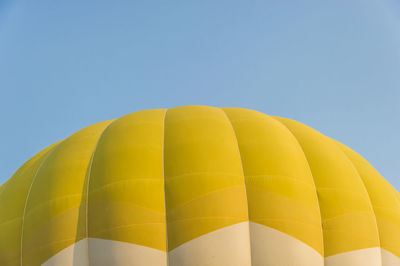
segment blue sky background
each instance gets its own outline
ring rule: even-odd
[[[395,0],[315,0],[293,1],[270,0],[254,1],[217,0],[187,1],[167,0],[132,1],[72,0],[65,1],[43,0],[28,1],[18,0],[10,1],[0,0],[0,184],[7,180],[20,165],[45,147],[91,124],[143,109],[164,108],[193,104],[243,107],[298,120],[353,148],[366,158],[400,191],[400,184],[400,2]]]

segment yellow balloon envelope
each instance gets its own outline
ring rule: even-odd
[[[301,265],[308,266],[383,266],[400,265],[400,195],[369,163],[353,150],[305,125],[289,119],[270,116],[252,110],[237,108],[218,108],[203,106],[187,106],[168,109],[159,109],[136,112],[115,120],[102,122],[85,128],[40,152],[21,167],[0,189],[0,265],[67,265],[120,266],[124,265],[163,266],[194,265],[241,266],[260,265],[283,266]]]

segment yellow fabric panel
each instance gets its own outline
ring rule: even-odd
[[[22,251],[22,265],[39,265],[58,252],[83,238],[85,234],[85,177],[92,154],[97,142],[98,138],[110,121],[106,121],[88,127],[74,134],[55,147],[43,163],[38,171],[32,186],[27,203],[24,219]]]
[[[240,156],[234,132],[231,125],[224,112],[218,108],[199,106],[188,106],[169,109],[166,115],[165,126],[164,163],[166,194],[166,202],[168,233],[168,249],[170,250],[190,240],[215,230],[237,223],[248,220],[246,194]]]
[[[89,184],[89,200],[88,219],[89,237],[121,241],[145,246],[166,251],[166,232],[163,163],[163,133],[165,110],[160,109],[137,112],[121,118],[112,123],[104,132],[97,146],[93,160]]]
[[[47,155],[57,144],[56,143],[40,152],[28,161],[21,167],[16,172],[6,183],[2,185],[2,190],[0,193],[0,265],[20,265],[21,232],[22,224],[22,218],[26,201],[26,198],[31,184],[37,170]]]
[[[359,173],[368,191],[376,217],[380,239],[381,247],[400,257],[400,201],[397,199],[399,194],[389,182],[388,182],[360,155],[346,146],[338,142],[336,143],[345,153],[352,162]]]
[[[324,238],[324,253],[325,257],[354,250],[375,247],[379,247],[379,239],[375,217],[368,194],[360,177],[352,164],[339,147],[327,137],[311,128],[293,120],[277,117],[278,120],[288,127],[298,140],[308,160],[313,176],[317,190],[321,212]]]
[[[320,212],[314,182],[306,158],[297,141],[287,128],[271,117],[259,112],[240,108],[223,108],[230,119],[236,134],[242,159],[244,172],[246,179],[246,185],[249,209],[249,217],[251,221],[271,227],[299,239],[323,255],[323,239]]]

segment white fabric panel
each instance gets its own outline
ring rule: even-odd
[[[117,241],[89,238],[89,260],[91,266],[111,266],[109,265],[118,266],[166,266],[167,259],[166,252],[151,248],[139,245]]]
[[[51,258],[45,263],[42,265],[47,266],[89,266],[88,262],[90,260],[90,265],[95,266],[166,266],[167,264],[166,252],[144,246],[116,241],[90,238],[82,240],[63,250]],[[89,242],[89,260],[88,259],[88,240]]]
[[[381,255],[380,248],[376,247],[377,248],[370,248],[352,251],[331,256],[325,258],[325,266],[382,266],[381,259]]]
[[[382,266],[400,266],[400,258],[395,255],[392,253],[384,249],[381,249],[382,261]]]
[[[305,266],[400,266],[400,258],[385,249],[373,248],[358,250],[327,257],[325,261],[319,253],[299,240],[274,229],[255,223],[250,223],[251,237],[251,258],[248,235],[249,223],[245,222],[223,228],[190,241],[169,252],[169,266],[193,265],[244,266],[286,266],[290,265]],[[44,263],[43,266],[88,266],[88,241],[90,254],[90,266],[104,266],[108,265],[123,266],[166,266],[167,256],[165,252],[147,247],[133,244],[116,241],[90,238],[82,240],[64,249]]]
[[[324,266],[324,259],[318,252],[306,244],[299,240],[279,231],[263,225],[250,222],[252,258],[253,266],[287,266],[291,265],[302,266]]]
[[[188,242],[180,246],[169,252],[168,256],[169,260],[169,266],[203,266],[207,265],[226,266],[251,266],[249,230],[249,222],[244,222],[223,228],[199,237]]]
[[[49,260],[42,264],[44,266],[72,266],[70,265],[77,266],[88,266],[88,243],[87,239],[84,239],[64,249],[49,259]]]

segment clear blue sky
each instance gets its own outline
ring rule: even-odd
[[[0,113],[1,119],[0,142],[0,184],[7,180],[20,165],[42,149],[84,127],[97,122],[118,117],[137,110],[195,104],[252,108],[270,114],[296,119],[353,148],[368,160],[400,191],[400,3],[396,0],[308,0],[300,1],[262,0],[258,1],[212,0],[191,1],[163,0],[132,1],[72,0],[65,1],[43,0],[0,0]]]

